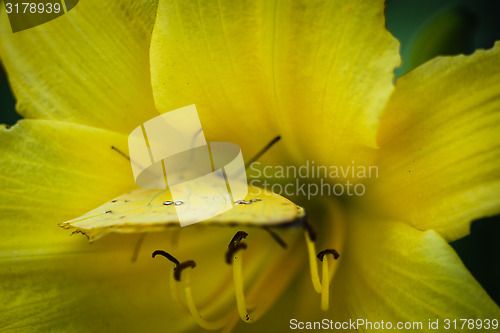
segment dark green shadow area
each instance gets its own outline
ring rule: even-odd
[[[425,56],[448,55],[463,53],[468,54],[479,48],[491,48],[495,40],[500,40],[500,1],[495,0],[386,0],[386,6],[387,27],[401,42],[401,52],[404,64],[395,72],[399,76],[411,69],[415,57],[422,61]],[[413,54],[416,49],[426,54],[418,55]],[[425,49],[432,46],[433,50]]]
[[[474,222],[471,227],[471,235],[456,241],[451,244],[457,252],[465,265],[498,305],[500,305],[500,271],[500,216],[482,219]]]
[[[22,118],[15,110],[15,100],[12,93],[5,73],[3,69],[0,64],[0,124],[14,125],[17,121]]]

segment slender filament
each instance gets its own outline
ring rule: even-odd
[[[216,321],[209,321],[202,318],[197,309],[195,305],[192,293],[190,278],[190,271],[188,268],[184,273],[182,280],[184,282],[185,290],[186,301],[188,309],[192,316],[195,320],[198,325],[203,328],[209,330],[218,330],[223,328],[227,322],[227,318],[222,318]]]
[[[180,299],[177,290],[177,285],[178,281],[176,281],[174,276],[173,271],[171,275],[170,273],[169,283],[170,287],[170,293],[175,303],[176,303],[181,307],[183,307],[183,305],[180,301]]]
[[[317,262],[315,241],[311,240],[308,232],[305,228],[304,230],[307,247],[309,259],[310,273],[314,289],[317,293],[322,293],[322,285],[319,278]]]
[[[329,293],[330,277],[329,273],[328,256],[324,256],[323,260],[322,271],[322,282],[321,303],[321,309],[326,312],[329,308]]]
[[[242,274],[242,250],[239,254],[234,256],[232,264],[233,268],[233,277],[237,306],[238,312],[242,320],[247,323],[251,323],[254,321],[250,317],[247,310],[244,292],[244,286]]]

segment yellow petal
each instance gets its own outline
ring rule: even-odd
[[[467,327],[462,329],[460,319],[499,319],[500,310],[467,270],[451,247],[434,231],[419,231],[401,222],[387,221],[377,221],[363,216],[350,220],[343,260],[332,286],[332,309],[329,315],[338,320],[349,320],[365,319],[374,322],[391,322],[395,326],[399,322],[423,322],[423,332],[429,332],[428,321],[439,319],[440,331],[444,329],[445,319],[456,320],[460,325],[456,331],[470,331]],[[372,331],[360,326],[359,331]]]
[[[279,134],[283,137],[282,145],[297,158],[307,158],[324,163],[350,163],[354,155],[361,164],[369,159],[375,144],[375,136],[379,117],[392,90],[393,69],[399,64],[398,43],[384,28],[383,1],[305,1],[210,1],[206,2],[186,1],[164,1],[160,3],[152,39],[151,54],[152,81],[156,104],[160,111],[164,112],[195,103],[198,109],[205,133],[210,140],[230,140],[239,144],[245,153],[250,154],[257,151],[269,140]],[[274,161],[283,160],[284,148],[276,148],[267,158]]]
[[[0,331],[5,332],[95,332],[99,331],[116,332],[164,331],[169,325],[178,330],[192,327],[187,320],[170,323],[164,322],[165,314],[181,318],[182,314],[168,298],[168,283],[165,264],[151,261],[151,253],[141,252],[138,262],[132,264],[130,260],[135,242],[131,237],[124,239],[109,238],[105,244],[89,244],[84,238],[63,236],[73,242],[51,247],[51,251],[47,253],[47,246],[32,248],[34,238],[25,237],[20,233],[14,238],[19,244],[7,252],[3,247],[0,253],[0,270],[2,302],[0,302]],[[48,233],[43,229],[39,236],[46,238]],[[23,228],[29,228],[29,223],[24,223]],[[149,251],[151,246],[143,248]]]
[[[439,57],[397,80],[396,89],[381,123],[379,138],[381,147],[378,159],[380,167],[380,178],[374,182],[375,187],[371,192],[376,203],[385,207],[387,213],[422,230],[434,229],[450,241],[468,235],[471,220],[500,213],[500,210],[500,104],[500,42],[492,50],[478,51],[471,56]]]
[[[44,120],[23,120],[11,128],[0,127],[0,198],[2,214],[2,239],[0,247],[11,248],[18,245],[18,236],[22,235],[27,239],[33,239],[34,244],[51,244],[52,238],[61,235],[61,230],[57,227],[57,223],[76,217],[121,193],[125,192],[134,185],[129,161],[110,147],[115,146],[125,151],[128,137],[109,131],[63,122]],[[46,237],[39,237],[42,232]]]
[[[153,103],[149,71],[149,44],[156,8],[155,0],[129,1],[124,3],[87,0],[81,2],[65,15],[37,27],[16,33],[11,32],[6,13],[2,11],[0,15],[0,57],[9,77],[12,88],[18,102],[17,111],[26,118],[57,119],[121,131],[126,133],[144,121],[157,115]]]
[[[110,148],[112,144],[125,150],[127,140],[125,136],[104,130],[63,122],[39,120],[23,120],[10,129],[0,128],[0,190],[1,213],[0,218],[0,293],[2,297],[0,304],[0,330],[10,332],[64,331],[81,332],[95,331],[95,327],[109,327],[111,331],[118,331],[117,325],[126,325],[132,331],[138,331],[144,325],[152,325],[151,319],[162,315],[161,310],[170,311],[171,305],[164,299],[143,299],[144,286],[151,285],[163,289],[155,278],[164,272],[164,265],[147,274],[139,265],[131,265],[130,259],[134,251],[135,239],[110,238],[108,243],[90,245],[85,237],[72,237],[57,227],[57,223],[69,217],[77,215],[125,190],[134,183],[128,161]],[[153,326],[151,330],[158,331],[158,326]]]

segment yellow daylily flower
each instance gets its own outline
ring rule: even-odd
[[[0,54],[17,101],[17,111],[25,118],[11,128],[0,127],[1,190],[0,241],[0,327],[2,331],[109,332],[179,332],[201,330],[185,307],[185,298],[175,299],[168,282],[172,264],[149,258],[156,249],[172,250],[179,261],[195,260],[197,267],[190,272],[192,297],[204,320],[223,318],[226,331],[287,331],[293,318],[302,323],[326,318],[335,322],[363,319],[372,322],[423,322],[422,331],[431,331],[427,321],[461,319],[500,319],[500,310],[464,266],[447,242],[467,235],[472,220],[500,213],[500,137],[500,42],[491,49],[466,56],[436,58],[393,82],[393,71],[400,63],[397,41],[384,29],[383,1],[185,1],[148,0],[119,2],[85,0],[66,14],[41,26],[13,34],[2,33]],[[126,151],[128,133],[155,115],[195,103],[208,140],[237,142],[246,157],[279,133],[284,139],[261,162],[272,165],[300,165],[312,159],[319,165],[374,164],[380,169],[379,177],[366,183],[366,195],[356,198],[323,198],[303,203],[317,232],[317,250],[336,248],[341,257],[322,274],[322,297],[315,293],[309,277],[308,252],[301,229],[288,228],[278,231],[288,244],[287,251],[280,248],[262,228],[249,229],[248,245],[243,263],[246,300],[255,324],[240,323],[231,267],[223,261],[228,242],[240,227],[215,227],[201,224],[140,236],[111,234],[91,244],[83,237],[71,237],[56,224],[74,218],[135,188],[129,162],[110,147]],[[0,31],[10,31],[4,11],[0,15]],[[329,297],[324,296],[325,285],[329,286]],[[360,331],[374,331],[364,325]],[[460,326],[452,331],[467,331]]]

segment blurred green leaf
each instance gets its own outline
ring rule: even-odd
[[[453,55],[463,53],[471,53],[474,49],[474,38],[477,27],[477,19],[474,13],[465,7],[453,7],[441,11],[434,15],[421,26],[414,35],[409,42],[409,48],[406,61],[403,64],[402,73],[407,72],[421,64],[439,55]]]

